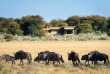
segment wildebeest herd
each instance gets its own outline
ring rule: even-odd
[[[42,61],[46,63],[44,64],[49,64],[49,61],[52,61],[54,66],[56,61],[57,62],[60,64],[60,62],[65,63],[63,59],[62,55],[55,52],[45,51],[42,52],[38,53],[38,56],[34,59],[35,63],[37,61],[38,62]],[[82,56],[81,60],[85,60],[86,62],[84,63],[88,62],[89,65],[89,61],[92,61],[92,64],[97,64],[97,61],[104,61],[104,65],[105,63],[109,63],[109,58],[107,54],[101,53],[97,51],[93,51],[87,54]],[[21,50],[19,51],[15,53],[14,52],[14,56],[11,56],[7,54],[2,55],[0,58],[6,61],[6,62],[11,61],[13,65],[14,63],[15,65],[15,60],[16,60],[20,59],[20,63],[23,63],[23,59],[27,59],[29,63],[30,64],[31,64],[32,58],[30,53],[29,52],[25,52]],[[81,65],[80,58],[79,59],[79,54],[75,52],[71,51],[71,53],[67,53],[68,55],[68,60],[72,60],[73,65],[77,65],[75,64],[80,65]]]

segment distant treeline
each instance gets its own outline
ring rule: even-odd
[[[18,19],[8,18],[0,17],[0,34],[5,34],[20,35],[25,35],[38,36],[42,37],[40,36],[45,36],[45,30],[44,32],[43,28],[48,27],[56,27],[71,26],[76,26],[75,30],[75,34],[84,33],[90,33],[92,32],[100,34],[101,33],[108,33],[106,34],[110,35],[110,17],[108,18],[101,16],[97,15],[87,16],[79,17],[81,16],[72,16],[65,20],[59,19],[55,19],[53,20],[49,23],[46,22],[46,20],[45,22],[41,16],[37,15],[33,16],[33,15],[31,16],[25,16],[20,19],[16,18]]]

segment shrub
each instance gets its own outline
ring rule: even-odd
[[[6,34],[5,36],[4,34],[4,39],[7,41],[11,41],[13,38],[14,37],[10,34]]]
[[[101,31],[96,31],[95,34],[100,35],[102,34]]]
[[[37,30],[36,33],[36,34],[38,37],[42,37],[45,36],[46,32],[45,34],[45,30],[44,32],[41,28],[41,30]]]
[[[68,26],[68,24],[66,23],[62,23],[57,26],[61,27]]]
[[[101,37],[101,38],[98,39],[100,40],[109,40],[105,37]]]
[[[4,41],[4,35],[0,35],[0,41]]]
[[[77,34],[82,33],[92,33],[93,32],[91,24],[85,23],[87,24],[81,24],[77,27],[76,31],[77,29]]]

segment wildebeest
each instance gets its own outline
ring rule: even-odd
[[[5,54],[0,57],[7,62],[10,61],[13,63],[11,64],[15,64],[15,58],[14,57],[7,54]]]
[[[40,53],[39,52],[38,57],[35,58],[34,61],[46,61],[47,64],[49,64],[49,61],[53,61],[54,66],[55,65],[55,61],[59,62],[60,65],[60,60],[63,64],[64,62],[64,61],[62,57],[63,56],[59,54],[54,52],[45,51]]]
[[[44,54],[49,54],[51,52],[47,51],[42,52],[38,53],[38,56],[33,60],[36,61],[40,61],[38,62],[43,61],[47,61],[47,60],[44,56]]]
[[[63,64],[64,62],[64,61],[62,57],[63,56],[59,54],[54,52],[50,52],[49,54],[44,54],[44,58],[48,60],[47,64],[50,62],[48,61],[53,61],[54,66],[55,65],[55,61],[59,62],[60,65],[60,60]]]
[[[71,53],[67,53],[68,55],[68,60],[72,60],[73,65],[76,65],[74,63],[76,62],[77,65],[77,59],[79,64],[80,64],[79,54],[72,51]]]
[[[27,59],[29,62],[30,65],[32,58],[30,53],[29,52],[25,52],[21,50],[19,51],[14,54],[15,60],[16,60],[20,59],[20,63],[23,63],[23,59]]]
[[[88,58],[89,59],[93,59],[94,60],[94,64],[97,64],[97,61],[104,61],[104,64],[108,62],[106,61],[107,59],[109,64],[109,60],[108,55],[104,54],[105,53],[95,52],[91,52],[93,53],[89,53]]]
[[[92,65],[93,63],[93,59],[88,59],[88,53],[87,55],[83,55],[81,59],[81,60],[85,60],[86,62],[84,63],[88,62],[89,65],[89,61],[92,61]]]
[[[93,64],[95,57],[96,56],[91,56],[91,54],[100,53],[97,51],[91,51],[91,52],[87,54],[82,56],[81,60],[86,60],[85,64],[88,60],[88,65],[90,60],[91,62],[92,60],[92,64]]]

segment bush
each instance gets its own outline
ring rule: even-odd
[[[101,31],[97,31],[95,32],[97,35],[101,35],[102,34]]]
[[[101,38],[98,39],[100,40],[109,40],[105,37],[101,37]]]
[[[13,38],[14,37],[10,34],[6,34],[5,36],[4,34],[4,39],[7,41],[11,41]]]
[[[45,34],[45,30],[44,32],[41,28],[41,30],[37,30],[36,33],[37,36],[40,37],[44,37],[46,33]]]
[[[1,35],[0,33],[0,41],[4,41],[4,35]]]
[[[77,34],[82,33],[92,33],[93,32],[91,24],[86,24],[88,23],[85,24],[81,24],[76,28],[77,32]]]
[[[68,24],[66,23],[62,23],[57,26],[61,27],[68,26]]]

